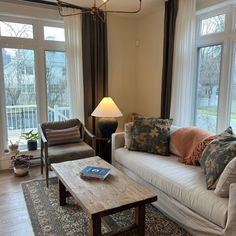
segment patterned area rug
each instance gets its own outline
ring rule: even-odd
[[[26,203],[31,220],[34,232],[36,236],[83,236],[87,235],[88,229],[88,217],[84,211],[76,204],[72,197],[68,198],[67,205],[61,207],[58,203],[58,198],[57,181],[56,178],[50,179],[50,186],[48,189],[45,185],[45,181],[41,180],[35,180],[21,184],[22,186]],[[145,235],[152,236],[162,236],[166,235],[175,236],[188,236],[189,234],[176,224],[170,220],[164,215],[151,205],[146,205],[146,223]],[[126,226],[132,223],[134,218],[134,210],[128,210],[112,215],[113,220],[120,226]],[[102,225],[102,233],[108,232],[108,229]]]

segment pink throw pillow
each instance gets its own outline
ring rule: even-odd
[[[198,165],[198,161],[201,157],[201,155],[206,146],[215,138],[214,134],[199,128],[195,127],[184,127],[186,128],[181,128],[176,130],[171,136],[171,140],[176,148],[180,154],[181,155],[180,162],[191,165]]]

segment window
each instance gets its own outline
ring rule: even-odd
[[[12,37],[21,38],[29,39],[33,39],[33,26],[29,24],[25,24],[9,22],[5,21],[0,21],[0,36]]]
[[[236,131],[236,59],[236,31],[234,27],[234,20],[236,16],[236,4],[231,4],[226,7],[204,14],[198,15],[197,20],[198,27],[196,39],[197,50],[196,61],[196,87],[195,118],[194,116],[195,125],[213,132],[220,132],[227,128],[230,124]]]
[[[65,74],[63,74],[63,72],[65,68],[65,54],[64,52],[52,51],[46,51],[45,54],[47,70],[46,77],[47,84],[48,118],[49,121],[58,121],[66,119],[68,119],[70,116],[69,97],[68,86]]]
[[[13,142],[17,142],[23,130],[28,131],[32,129],[37,129],[38,124],[37,115],[36,94],[35,89],[26,91],[25,86],[31,85],[34,89],[35,87],[35,74],[29,75],[23,73],[26,66],[34,67],[34,51],[32,50],[20,49],[2,48],[3,62],[4,81],[5,93],[5,97],[7,124],[6,130],[7,128],[8,139]]]
[[[204,19],[201,22],[201,27],[200,34],[202,35],[206,35],[221,32],[225,31],[225,14],[220,14],[222,15],[218,15]]]
[[[196,125],[206,129],[213,132],[216,132],[217,117],[218,109],[218,93],[220,85],[221,58],[222,50],[222,45],[213,45],[215,46],[202,47],[198,49],[198,81],[197,86],[196,119]]]
[[[1,114],[5,129],[0,132],[4,134],[4,149],[7,149],[10,141],[15,142],[20,140],[21,147],[24,148],[26,141],[20,138],[22,132],[32,130],[37,130],[39,122],[46,121],[64,120],[70,118],[70,99],[66,73],[66,65],[64,49],[64,30],[62,24],[37,20],[33,21],[26,19],[19,18],[19,22],[16,22],[18,18],[4,17],[2,15],[0,23],[0,69],[3,73],[3,78],[0,78],[4,83],[0,83],[4,99],[0,101],[0,105],[5,114]],[[6,43],[6,36],[8,38]]]
[[[65,41],[64,30],[63,28],[53,27],[44,26],[44,38],[45,40],[58,41]]]

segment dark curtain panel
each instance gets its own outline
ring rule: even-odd
[[[165,9],[164,30],[164,40],[163,59],[162,80],[161,106],[161,118],[170,118],[171,93],[172,81],[173,58],[174,46],[175,27],[178,8],[178,0],[169,0],[165,2]]]
[[[107,53],[107,24],[100,19],[105,17],[101,11],[100,18],[89,13],[85,14],[82,14],[82,40],[83,62],[83,68],[84,90],[84,102],[85,124],[86,126],[92,133],[97,134],[97,129],[96,125],[95,118],[91,117],[91,114],[98,104],[103,97],[107,96],[108,80],[108,66],[107,62],[108,58]]]

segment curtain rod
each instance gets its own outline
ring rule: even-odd
[[[22,1],[35,3],[48,5],[53,6],[58,6],[57,3],[43,0],[22,0]],[[78,7],[74,5],[73,6],[71,3],[69,7],[77,9],[84,9],[79,7]],[[61,5],[64,7],[68,7],[68,5],[64,4]]]

